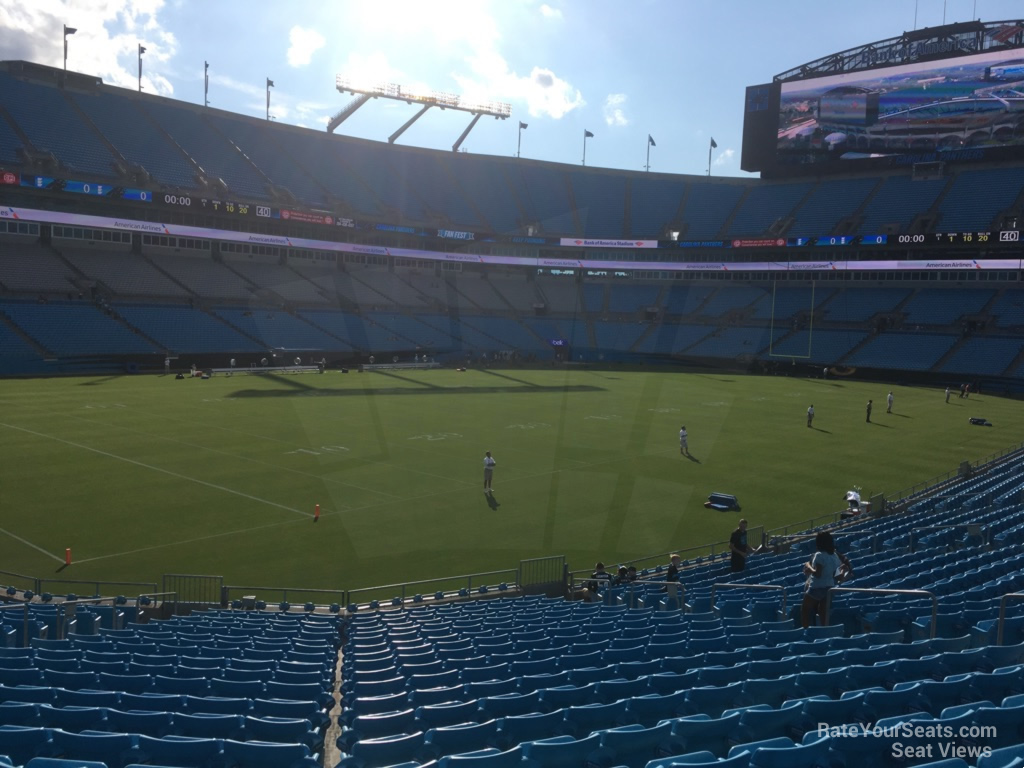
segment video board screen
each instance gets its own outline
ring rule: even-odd
[[[1014,49],[789,82],[781,84],[776,156],[780,165],[819,165],[871,160],[876,164],[904,164],[936,160],[956,161],[994,159],[1024,153],[1024,50]]]

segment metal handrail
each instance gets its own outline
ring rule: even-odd
[[[174,591],[168,592],[155,592],[140,594],[137,599],[136,603],[138,610],[138,616],[141,617],[145,610],[145,607],[140,604],[141,598],[145,597],[150,598],[157,598],[167,596],[173,596],[174,600],[174,609],[173,613],[177,616],[178,602],[178,592]],[[157,602],[158,601],[153,600],[154,608]]]
[[[910,532],[910,553],[916,553],[916,540],[915,533],[922,531],[937,531],[957,529],[967,529],[974,526],[981,527],[978,523],[962,523],[961,524],[922,526],[912,528]]]
[[[282,602],[289,602],[288,597],[288,592],[304,594],[324,594],[337,596],[339,605],[345,603],[346,591],[342,589],[337,589],[307,588],[303,589],[292,587],[253,586],[239,585],[224,585],[222,588],[222,596],[224,601],[230,606],[231,601],[230,594],[232,590],[250,590],[257,593],[261,591],[280,592],[282,597]]]
[[[54,591],[51,589],[47,590],[45,587],[48,583],[62,585],[78,585],[83,584],[92,585],[94,588],[93,594],[97,596],[100,592],[100,586],[120,586],[152,588],[155,591],[158,585],[152,582],[133,582],[111,581],[70,580],[60,579],[37,579],[38,589],[36,590],[37,594],[47,591]]]
[[[1006,615],[1006,604],[1010,599],[1017,600],[1024,600],[1024,593],[1016,592],[1006,594],[1001,598],[1000,603],[999,614],[997,626],[997,635],[996,644],[1001,646],[1003,644]]]
[[[719,588],[724,589],[730,589],[739,588],[757,590],[777,590],[782,592],[781,611],[785,616],[787,598],[785,586],[770,584],[754,584],[732,583],[719,583],[712,585],[710,597],[710,604],[713,611],[715,605],[716,593]]]
[[[39,588],[40,582],[39,578],[15,572],[0,570],[0,575],[9,576],[31,582],[33,591],[38,594],[41,590]]]
[[[911,590],[895,589],[839,587],[832,587],[827,591],[825,599],[824,624],[829,624],[833,594],[838,592],[861,593],[881,595],[887,594],[894,595],[911,595],[929,597],[932,602],[932,611],[930,625],[930,638],[935,638],[938,604],[938,599],[934,593],[926,590],[910,589]]]
[[[441,586],[445,584],[451,584],[465,580],[465,586],[458,588],[472,591],[475,579],[479,581],[483,577],[506,576],[500,581],[511,586],[517,586],[518,568],[513,568],[493,571],[414,581],[348,590],[346,604],[359,603],[358,596],[391,590],[392,599],[397,597],[401,602],[401,607],[405,607],[407,598],[410,593],[409,588],[427,585]],[[410,590],[413,595],[418,594],[424,590]],[[393,590],[398,590],[399,594],[395,595]],[[449,591],[444,589],[435,591]]]
[[[658,563],[649,569],[653,570],[667,562],[672,554],[678,554],[682,560],[688,560],[691,553],[703,558],[705,553],[710,552],[707,557],[714,560],[730,552],[730,542],[726,540],[707,544],[698,545],[682,550],[678,549],[667,552],[622,561],[620,564],[636,565],[639,569],[641,563],[654,560]],[[593,572],[593,568],[585,569],[570,570],[569,574],[571,581],[584,580]],[[748,541],[760,534],[762,547],[765,541],[766,533],[762,525],[747,528]],[[642,581],[651,580],[640,577]],[[692,567],[692,563],[686,567]]]
[[[880,551],[879,541],[881,535],[877,532],[871,531],[849,530],[840,530],[831,532],[834,539],[843,536],[850,536],[860,538],[870,538],[872,541],[871,553],[876,553]],[[775,537],[776,540],[795,540],[808,541],[813,540],[815,534],[809,532],[801,534],[791,534]]]

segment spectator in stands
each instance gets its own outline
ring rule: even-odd
[[[627,582],[634,582],[638,580],[638,575],[636,567],[637,566],[631,565],[627,569]]]
[[[889,391],[887,398],[887,410],[886,412],[891,414],[894,400],[894,397],[892,391]]]
[[[682,425],[679,433],[680,451],[681,455],[689,456],[688,447],[688,433],[685,425]]]
[[[670,558],[670,563],[666,572],[666,582],[679,582],[679,573],[681,562],[681,557],[677,554],[672,554]]]
[[[871,419],[872,405],[873,401],[869,399],[866,406],[866,422],[870,423]]]
[[[817,533],[815,541],[816,551],[809,562],[804,563],[802,570],[806,578],[805,589],[801,607],[802,627],[809,628],[813,617],[817,614],[819,625],[824,626],[828,621],[825,613],[826,601],[829,590],[853,574],[849,559],[836,551],[832,534],[826,531]]]
[[[492,494],[492,484],[493,472],[496,462],[492,456],[490,451],[486,451],[484,461],[484,494]]]
[[[603,562],[599,561],[595,565],[595,570],[591,576],[591,580],[587,582],[585,597],[588,601],[596,601],[600,599],[599,595],[599,591],[612,584],[612,576],[605,570],[605,566]]]
[[[612,581],[613,585],[618,586],[626,583],[629,581],[628,576],[628,569],[624,566],[619,566],[617,574]]]
[[[741,519],[730,538],[731,568],[732,572],[742,572],[745,568],[745,561],[749,555],[761,551],[760,547],[752,548],[748,545],[747,536],[747,519]]]
[[[811,429],[813,420],[815,414],[813,404],[811,404],[807,410],[807,427]]]

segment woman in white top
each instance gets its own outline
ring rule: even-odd
[[[810,560],[803,565],[803,573],[806,578],[806,584],[801,609],[802,626],[806,628],[810,626],[812,618],[817,614],[819,625],[824,626],[826,622],[825,606],[829,590],[841,581],[852,575],[852,567],[847,557],[836,552],[833,538],[830,532],[819,532],[815,538],[816,551]]]

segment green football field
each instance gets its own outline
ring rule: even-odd
[[[162,573],[222,574],[229,584],[346,589],[516,567],[521,559],[563,553],[573,568],[590,568],[598,558],[610,564],[727,539],[740,514],[709,511],[701,504],[712,490],[737,494],[752,527],[774,528],[840,509],[843,492],[858,484],[865,494],[893,493],[1020,442],[1020,403],[983,395],[945,403],[942,389],[894,386],[895,413],[885,414],[886,384],[717,374],[572,370],[417,370],[177,380],[161,376],[0,381],[0,569],[44,578],[159,582]],[[482,459],[486,449],[496,457],[493,501],[482,492]],[[692,460],[679,455],[679,425],[687,425]],[[817,414],[813,429],[806,428],[806,408],[813,403]],[[994,427],[971,426],[969,416],[986,416]],[[874,399],[873,424],[865,423],[865,403]],[[74,564],[62,568],[70,546]]]

